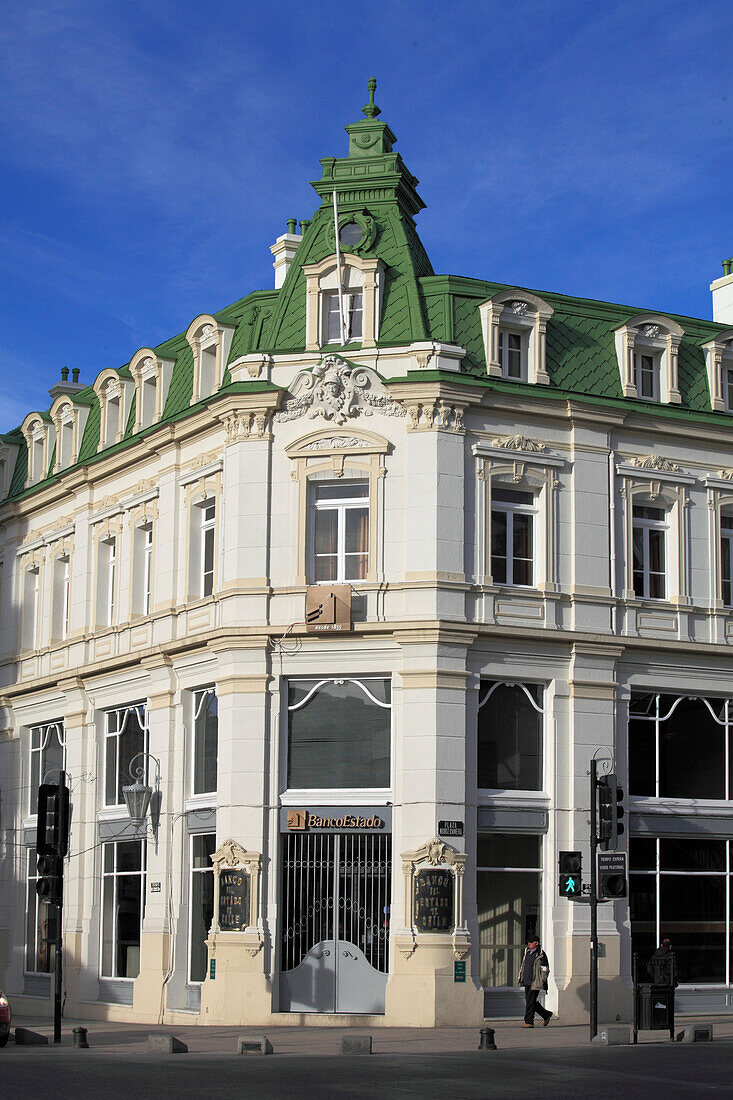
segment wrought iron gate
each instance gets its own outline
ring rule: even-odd
[[[287,833],[283,836],[281,898],[280,1011],[334,1013],[384,1013],[387,980],[391,870],[391,835],[380,834]]]

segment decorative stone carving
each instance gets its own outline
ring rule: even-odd
[[[670,460],[655,454],[651,454],[646,456],[636,456],[631,459],[631,464],[636,467],[642,469],[651,469],[672,472],[679,472],[680,468],[677,464]]]
[[[518,300],[514,300],[507,303],[510,310],[515,314],[519,316],[523,316],[528,312],[529,306],[526,301]]]
[[[442,400],[438,402],[418,402],[407,404],[406,409],[410,421],[408,426],[410,430],[446,429],[457,432],[464,431],[463,418],[463,409]]]
[[[222,865],[231,868],[241,867],[247,866],[251,859],[251,853],[249,853],[237,842],[232,839],[225,840],[211,857],[212,863],[219,870]]]
[[[653,324],[646,324],[641,327],[641,335],[649,339],[657,339],[660,334],[660,326]]]
[[[296,377],[290,392],[291,396],[285,400],[282,410],[274,415],[277,422],[293,420],[307,414],[309,418],[321,417],[336,424],[345,424],[348,419],[362,414],[370,417],[375,409],[389,416],[405,416],[405,409],[391,398],[376,372],[365,366],[353,366],[338,355],[330,355],[323,358],[312,370],[301,371]]]
[[[718,472],[718,476],[722,479],[728,481],[733,481],[733,469],[720,469]]]
[[[271,413],[267,410],[249,410],[244,412],[229,414],[224,420],[227,444],[232,444],[244,439],[257,438],[263,438],[268,432]]]
[[[520,434],[510,437],[498,437],[492,440],[491,446],[509,450],[522,451],[530,453],[543,453],[547,451],[547,446],[542,442],[528,438]]]
[[[331,437],[324,437],[316,440],[309,445],[310,450],[323,450],[364,448],[371,446],[368,441],[359,437],[333,436]]]

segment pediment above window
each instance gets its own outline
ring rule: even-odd
[[[175,361],[172,359],[160,357],[151,348],[142,348],[131,359],[129,368],[135,387],[136,402],[135,423],[136,432],[159,421],[163,415]]]
[[[554,311],[550,305],[538,296],[522,289],[511,289],[498,292],[479,306],[487,365],[487,372],[491,376],[536,384],[548,384],[550,380],[546,364],[546,327]]]

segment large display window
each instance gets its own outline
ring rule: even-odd
[[[481,834],[478,839],[477,868],[477,900],[480,978],[484,988],[514,987],[526,943],[532,934],[540,932],[542,850],[542,837],[537,835]]]
[[[514,790],[541,790],[543,785],[542,764],[542,725],[543,721],[542,690],[538,685],[531,684],[482,681],[479,698],[478,727],[478,787],[483,789]]]
[[[733,707],[728,699],[670,695],[657,693],[634,693],[630,702],[629,719],[629,794],[638,796],[720,800],[731,798],[731,740],[733,725]]]

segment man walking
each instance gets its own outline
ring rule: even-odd
[[[539,991],[547,991],[547,980],[549,973],[549,964],[545,952],[541,949],[539,939],[535,936],[529,940],[522,962],[518,982],[525,988],[525,1008],[524,1027],[533,1027],[535,1012],[542,1018],[544,1027],[548,1025],[553,1015],[552,1011],[547,1010],[538,1001]]]

